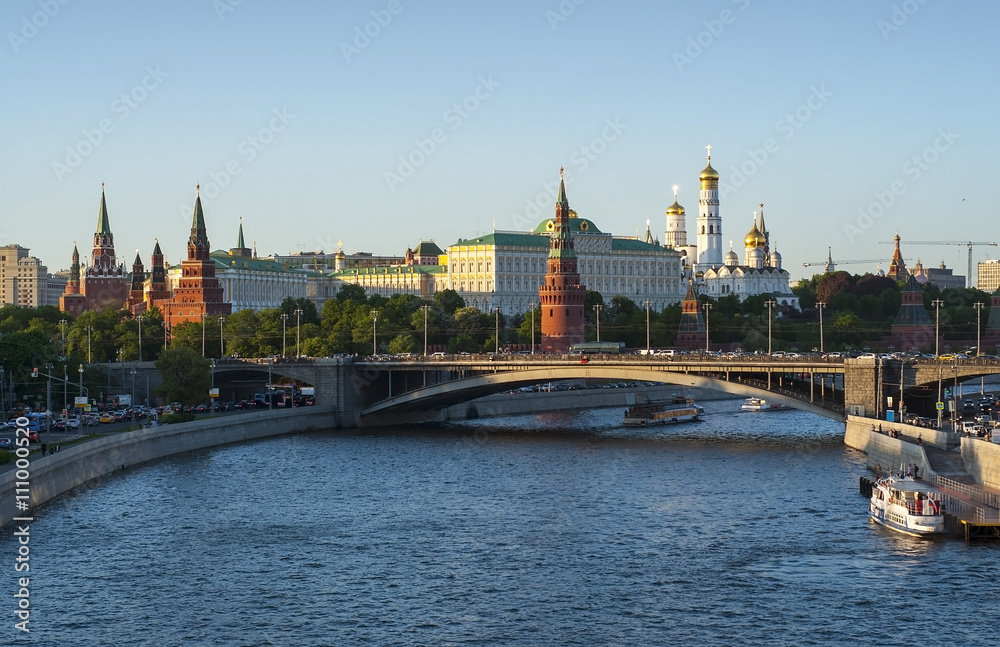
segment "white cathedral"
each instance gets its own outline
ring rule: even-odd
[[[760,204],[759,223],[756,211],[753,217],[753,227],[744,239],[745,252],[742,265],[730,241],[730,251],[723,255],[722,221],[719,211],[719,174],[711,165],[711,147],[708,147],[708,164],[700,175],[699,213],[696,222],[696,246],[687,243],[686,212],[677,200],[677,187],[674,187],[674,203],[667,209],[664,245],[682,252],[688,274],[693,280],[698,291],[715,299],[735,293],[741,300],[753,295],[765,295],[774,299],[779,307],[799,307],[798,297],[790,290],[790,274],[781,267],[781,255],[775,250],[771,252],[770,235],[764,224],[763,204]]]

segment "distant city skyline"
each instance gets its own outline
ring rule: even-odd
[[[186,0],[161,6],[109,0],[87,3],[36,0],[3,4],[6,136],[2,170],[10,214],[0,226],[0,244],[20,243],[53,271],[68,268],[74,241],[86,257],[96,228],[102,181],[119,262],[130,265],[137,247],[145,263],[157,238],[170,264],[183,259],[198,182],[213,250],[233,247],[242,216],[246,241],[263,255],[338,249],[396,255],[426,239],[444,246],[497,229],[527,231],[552,215],[561,165],[574,211],[617,236],[651,231],[662,241],[674,184],[693,233],[707,144],[719,174],[724,246],[739,249],[762,202],[773,242],[794,280],[815,274],[831,247],[834,260],[892,258],[891,238],[899,231],[906,260],[966,272],[966,247],[906,245],[908,240],[996,241],[990,222],[990,183],[999,133],[992,127],[999,90],[989,82],[998,51],[991,29],[1000,17],[1000,7],[982,2],[935,3],[918,0],[826,4],[721,0],[713,5],[516,0],[496,6],[385,0],[345,4]],[[975,247],[973,262],[999,256],[995,247]],[[844,265],[851,272],[875,271],[874,265]]]

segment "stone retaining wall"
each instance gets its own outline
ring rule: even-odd
[[[330,406],[315,406],[288,410],[252,412],[109,435],[68,447],[57,453],[44,456],[36,453],[28,457],[28,489],[30,493],[30,511],[18,513],[16,508],[19,471],[12,461],[0,475],[0,527],[7,525],[16,516],[31,516],[31,510],[83,483],[117,470],[178,453],[253,439],[332,427],[334,408]]]

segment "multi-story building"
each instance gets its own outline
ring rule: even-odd
[[[950,289],[961,289],[966,287],[966,277],[961,275],[954,275],[953,270],[946,267],[942,260],[938,268],[925,268],[919,260],[914,265],[911,273],[921,285],[928,284],[935,285],[939,290]]]
[[[1000,260],[992,259],[977,263],[977,288],[982,291],[992,294],[1000,287]]]
[[[45,265],[37,258],[29,255],[29,249],[16,244],[0,247],[0,305],[12,304],[17,306],[34,308],[44,305],[59,305],[58,297],[67,282],[48,273]]]

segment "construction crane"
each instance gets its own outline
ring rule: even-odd
[[[803,267],[819,266],[826,265],[829,263],[835,266],[843,265],[864,264],[883,264],[887,262],[885,258],[855,260],[839,260],[831,262],[830,260],[819,262],[807,262],[803,263]]]
[[[999,245],[995,242],[979,241],[904,241],[909,245],[915,245],[919,246],[926,245],[934,245],[965,246],[968,250],[968,261],[966,281],[966,287],[972,287],[972,256],[973,252],[972,248],[975,246],[987,246],[996,247]],[[889,244],[896,245],[895,241],[880,241],[880,244]]]

